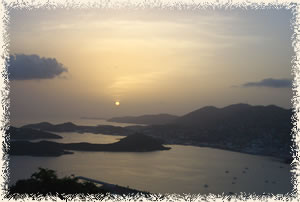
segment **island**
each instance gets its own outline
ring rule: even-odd
[[[13,140],[28,140],[45,139],[62,139],[62,137],[58,135],[52,133],[34,129],[30,128],[19,128],[11,126],[10,126],[8,130],[6,132],[7,135],[10,135],[10,139]]]
[[[10,143],[10,148],[7,154],[14,155],[19,155],[42,156],[60,156],[66,154],[73,154],[68,150],[75,151],[82,151],[99,152],[103,151],[114,152],[147,152],[164,150],[168,150],[171,148],[163,146],[161,141],[155,138],[141,134],[137,133],[126,137],[115,143],[107,144],[95,144],[83,142],[79,143],[58,143],[50,141],[42,141],[33,143],[28,141],[14,141]]]
[[[101,125],[95,126],[78,126],[70,122],[55,125],[45,122],[23,126],[22,128],[30,128],[38,130],[43,130],[53,132],[78,132],[80,133],[91,132],[89,133],[127,136],[134,133],[140,133],[158,139],[162,139],[164,143],[170,145],[175,144],[217,148],[245,153],[259,155],[271,156],[284,159],[284,161],[289,162],[293,159],[292,151],[293,143],[292,139],[293,131],[292,117],[295,112],[291,109],[285,109],[274,105],[262,106],[256,106],[240,103],[220,108],[212,106],[207,106],[197,109],[177,118],[170,122],[165,124],[143,125],[128,126],[122,127]]]
[[[104,134],[115,135],[126,136],[132,134],[132,131],[126,128],[118,126],[105,125],[89,126],[80,126],[75,124],[71,122],[69,122],[58,124],[53,124],[46,122],[39,122],[41,123],[37,123],[25,125],[20,128],[28,128],[46,131],[55,132],[72,132],[83,133]]]

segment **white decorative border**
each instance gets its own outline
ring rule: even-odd
[[[9,37],[7,31],[9,24],[9,11],[11,8],[26,9],[39,8],[43,7],[51,9],[60,8],[87,8],[94,7],[98,8],[119,9],[125,8],[136,9],[158,9],[181,10],[194,10],[220,7],[230,9],[238,7],[246,9],[253,9],[282,8],[291,9],[293,14],[291,21],[291,26],[294,31],[292,39],[295,54],[292,61],[292,75],[294,76],[293,85],[293,91],[294,95],[292,101],[294,113],[296,114],[292,117],[294,126],[293,131],[293,135],[294,147],[293,145],[294,158],[292,165],[293,178],[292,181],[294,187],[292,195],[268,195],[264,196],[248,195],[231,196],[221,195],[178,195],[176,194],[168,195],[162,198],[162,195],[152,195],[149,199],[142,196],[127,196],[125,197],[113,195],[101,199],[104,201],[136,201],[140,200],[145,201],[200,201],[204,200],[213,201],[225,201],[229,200],[242,201],[248,200],[255,201],[264,201],[268,200],[281,201],[298,201],[299,187],[299,146],[298,148],[300,138],[298,134],[300,126],[299,114],[300,110],[298,85],[300,81],[300,1],[294,0],[278,0],[274,1],[270,0],[211,0],[204,1],[198,0],[104,0],[72,0],[68,1],[60,0],[2,0],[0,6],[0,27],[2,32],[0,36],[0,62],[2,77],[0,77],[1,102],[0,113],[2,119],[0,127],[2,132],[2,142],[3,148],[0,152],[2,159],[2,170],[0,179],[1,187],[0,201],[9,200],[5,196],[8,186],[7,181],[9,177],[8,162],[8,156],[5,154],[8,148],[8,137],[5,136],[5,131],[9,125],[9,107],[10,103],[8,98],[9,92],[9,82],[7,77],[6,62],[8,57],[9,41]],[[68,197],[69,200],[80,201],[94,201],[100,198],[96,195],[89,195],[85,196],[79,195]],[[46,197],[36,197],[35,200],[43,200],[64,201],[51,195]],[[27,195],[17,199],[19,201],[28,201],[34,199]],[[12,201],[16,199],[9,199]]]

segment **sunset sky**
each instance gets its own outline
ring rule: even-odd
[[[222,107],[237,103],[248,103],[254,105],[266,105],[273,104],[290,109],[292,96],[291,79],[293,78],[291,74],[293,50],[291,40],[292,32],[290,24],[292,13],[288,10],[244,10],[240,9],[222,10],[173,11],[169,10],[138,10],[62,9],[50,10],[40,9],[38,10],[11,10],[9,30],[11,60],[8,69],[10,76],[10,106],[11,119],[39,119],[43,121],[46,117],[59,118],[90,116],[109,118],[114,116],[165,113],[181,115],[207,105]],[[117,100],[120,105],[116,105]]]

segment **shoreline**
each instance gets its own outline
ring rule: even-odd
[[[163,144],[167,146],[170,145],[187,146],[199,147],[204,148],[209,148],[222,150],[227,151],[235,152],[239,153],[252,155],[266,157],[271,157],[275,158],[279,160],[283,163],[288,164],[292,164],[285,161],[290,160],[292,161],[294,159],[288,159],[291,157],[285,156],[287,157],[281,156],[277,156],[274,154],[275,155],[268,154],[254,153],[256,152],[243,151],[236,149],[229,148],[225,148],[220,146],[208,145],[202,144],[204,145],[187,144],[181,143],[183,144],[177,143],[174,143],[170,144]]]

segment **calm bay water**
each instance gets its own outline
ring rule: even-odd
[[[171,150],[163,151],[140,153],[120,152],[75,152],[71,155],[65,155],[58,157],[41,157],[19,156],[11,156],[10,161],[10,184],[15,183],[19,179],[26,179],[40,167],[48,168],[56,170],[59,176],[68,176],[72,174],[83,176],[111,183],[156,193],[181,193],[202,194],[211,193],[218,194],[232,192],[238,193],[241,192],[261,194],[264,193],[284,194],[292,191],[290,165],[284,164],[278,160],[273,158],[239,153],[210,148],[203,148],[190,146],[168,145],[173,148]],[[65,138],[51,141],[64,142],[79,142],[102,143],[110,143],[118,141],[123,136],[115,136],[85,133],[86,134],[70,133],[57,133]],[[91,120],[99,122],[100,120]]]

